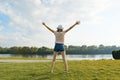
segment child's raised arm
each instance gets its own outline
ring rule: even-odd
[[[74,24],[66,30],[64,31],[67,32],[77,25],[80,24],[80,21],[76,21],[76,23]]]
[[[52,32],[54,32],[54,30],[53,30],[49,27],[43,22],[42,23],[46,28]]]

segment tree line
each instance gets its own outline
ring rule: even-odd
[[[75,46],[71,45],[67,46],[65,44],[66,53],[69,54],[111,54],[112,52],[112,51],[116,50],[120,50],[120,47],[114,46],[106,46],[102,45],[96,46],[95,45],[89,46],[85,45],[79,46]],[[26,47],[28,46],[21,47],[13,46],[15,47],[6,48],[0,47],[0,54],[33,54],[44,55],[48,55],[53,54],[53,49],[52,48],[44,47],[39,47],[41,48],[35,47]]]

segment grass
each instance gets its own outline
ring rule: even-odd
[[[64,72],[64,67],[62,62],[56,62],[55,69],[54,68],[54,73],[50,73],[49,68],[51,63],[49,62],[44,62],[26,63],[0,63],[0,80],[120,80],[120,60],[83,60],[81,61],[68,61],[69,67],[69,73]]]

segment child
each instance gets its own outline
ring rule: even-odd
[[[53,33],[54,33],[55,37],[55,41],[54,54],[51,66],[51,74],[53,71],[55,62],[57,54],[59,53],[57,52],[61,52],[64,63],[65,69],[65,71],[69,72],[68,71],[68,66],[66,58],[66,55],[64,47],[64,36],[66,33],[67,32],[73,28],[75,26],[81,23],[79,22],[81,21],[76,21],[76,23],[74,24],[66,30],[64,32],[63,29],[62,25],[58,25],[57,30],[57,31],[52,30],[51,28],[47,26],[44,22],[42,24],[49,30]]]

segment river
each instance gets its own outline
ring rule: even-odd
[[[68,60],[93,60],[106,59],[113,59],[112,54],[96,54],[98,55],[95,54],[93,55],[68,55],[66,56]],[[52,59],[53,55],[41,55],[43,56],[39,55],[20,55],[6,54],[0,54],[0,57],[25,57],[38,58],[43,58]],[[61,59],[63,57],[59,54],[57,57],[57,59]]]

